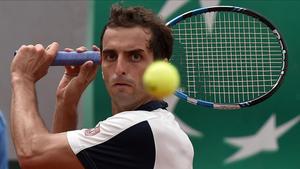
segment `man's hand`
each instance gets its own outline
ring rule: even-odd
[[[40,44],[34,45],[36,46],[30,45],[22,45],[19,49],[11,64],[11,73],[12,81],[16,79],[29,81],[34,83],[38,81],[40,79],[47,74],[49,66],[53,61],[57,52],[59,46],[58,43],[54,42],[52,44],[47,47],[47,49],[43,49],[45,48]]]
[[[84,91],[90,83],[96,76],[98,65],[94,65],[92,61],[86,61],[83,65],[79,66],[65,66],[65,72],[60,82],[56,92],[57,99],[56,108],[54,115],[53,130],[55,132],[61,132],[76,129],[77,121],[77,107],[81,96]],[[78,53],[87,51],[87,48],[82,46],[76,49]],[[99,47],[93,46],[93,51],[99,51]],[[64,51],[69,52],[73,51],[73,49],[67,48]]]
[[[79,101],[80,97],[85,89],[96,76],[98,65],[94,65],[92,61],[88,61],[83,64],[84,65],[78,66],[66,66],[65,68],[65,72],[60,82],[56,92],[57,98],[59,100],[63,99],[63,100],[66,104],[77,105]],[[83,52],[87,51],[87,48],[82,46],[82,47],[77,48],[76,51],[80,53]],[[100,50],[96,46],[92,46],[94,51],[98,51]],[[67,48],[66,47],[65,51],[70,52],[74,50]]]

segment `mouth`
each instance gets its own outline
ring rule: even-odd
[[[121,82],[117,82],[113,84],[113,86],[118,87],[130,87],[132,86],[128,83]]]
[[[113,78],[111,82],[111,86],[113,87],[122,88],[133,87],[134,85],[134,81],[128,78],[124,77],[116,77],[118,78]]]

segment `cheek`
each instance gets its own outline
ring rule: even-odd
[[[143,84],[143,78],[144,70],[141,71],[140,70],[136,76],[137,78],[136,77],[138,85],[141,90],[142,90],[144,89]]]
[[[102,77],[105,81],[107,78],[108,77],[109,77],[107,73],[104,71],[102,71]]]
[[[107,79],[109,77],[110,67],[105,64],[101,65],[102,69],[101,68],[102,73],[102,77],[103,79]]]
[[[110,77],[107,71],[103,70],[102,71],[102,78],[105,84],[107,84],[109,80],[108,78]]]

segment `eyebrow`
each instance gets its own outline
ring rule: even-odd
[[[129,50],[125,52],[127,53],[144,53],[146,52],[142,49],[132,49],[134,50]]]
[[[142,49],[134,49],[125,51],[127,53],[144,53],[146,52]],[[116,50],[112,49],[105,49],[101,52],[104,53],[116,53]]]
[[[105,49],[101,52],[104,53],[115,53],[116,51],[112,49]]]

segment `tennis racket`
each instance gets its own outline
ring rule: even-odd
[[[229,6],[214,6],[212,7],[197,9],[187,12],[171,20],[167,24],[172,30],[174,41],[173,55],[170,60],[179,70],[181,77],[181,87],[176,91],[175,95],[181,99],[193,104],[218,109],[238,109],[251,106],[261,102],[271,96],[278,88],[282,82],[287,70],[287,51],[286,46],[281,35],[272,23],[262,16],[250,10],[244,8]]]

